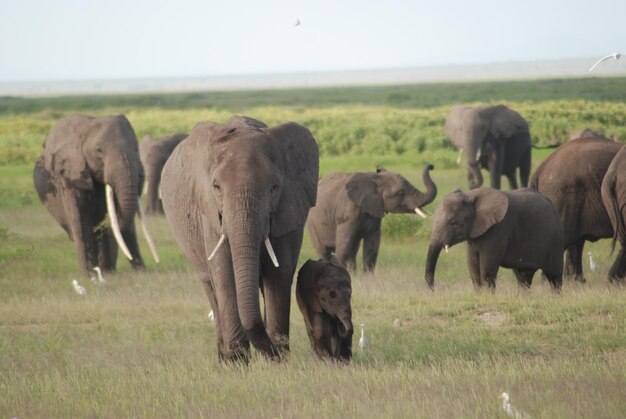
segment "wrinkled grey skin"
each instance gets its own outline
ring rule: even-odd
[[[485,285],[494,290],[499,266],[513,269],[520,286],[530,287],[536,270],[541,269],[554,289],[560,289],[562,282],[563,258],[563,234],[557,211],[549,200],[539,192],[526,188],[509,192],[505,192],[489,188],[480,188],[465,193],[458,191],[448,194],[437,208],[433,216],[433,228],[426,262],[425,279],[429,286],[433,289],[437,260],[443,248],[467,241],[468,265],[473,284],[477,289]]]
[[[291,122],[269,128],[262,122],[247,117],[233,117],[223,125],[207,122],[198,122],[187,139],[179,144],[165,164],[161,181],[162,199],[166,216],[175,237],[182,250],[198,271],[214,312],[219,355],[221,360],[248,360],[250,343],[265,356],[278,359],[288,348],[291,287],[301,246],[305,221],[309,208],[315,205],[319,158],[317,143],[309,131],[301,125]],[[267,237],[270,241],[280,266],[274,266],[263,243]],[[224,244],[216,251],[212,260],[207,261],[222,234],[227,238]],[[260,316],[259,287],[263,294],[265,320]]]
[[[625,222],[626,218],[626,148],[622,147],[620,151],[616,154],[608,168],[601,185],[601,194],[604,205],[612,225],[614,233],[613,236],[612,248],[615,249],[615,243],[619,240],[620,248],[617,257],[608,274],[609,282],[624,285],[626,281],[626,226]]]
[[[145,211],[146,215],[153,215],[164,214],[163,209],[162,202],[159,196],[159,188],[162,170],[167,160],[177,145],[189,135],[185,133],[180,133],[172,135],[154,138],[149,135],[144,136],[139,147],[141,160],[145,171],[146,181],[146,199],[147,203]]]
[[[421,208],[434,200],[437,192],[436,186],[430,177],[429,171],[433,169],[433,165],[426,165],[423,174],[423,179],[427,189],[425,193],[418,190],[399,174],[387,171],[380,166],[375,173],[360,172],[352,174],[334,173],[320,180],[318,187],[318,203],[310,212],[307,223],[313,245],[319,257],[328,261],[334,251],[340,263],[349,270],[356,270],[356,257],[361,241],[363,241],[363,270],[372,272],[375,268],[380,243],[382,219],[386,213],[414,213],[415,208]]]
[[[43,153],[36,163],[33,175],[34,184],[40,199],[50,213],[66,232],[75,245],[80,268],[83,275],[87,276],[94,266],[99,266],[102,271],[115,271],[118,246],[109,229],[93,231],[106,217],[105,184],[112,185],[122,236],[133,258],[130,263],[135,268],[143,268],[144,264],[137,241],[134,218],[138,208],[138,199],[144,180],[143,170],[139,157],[137,139],[129,122],[123,115],[98,117],[76,115],[62,118],[52,128],[43,145]]]
[[[502,174],[507,177],[511,189],[518,189],[516,172],[519,167],[521,187],[527,187],[531,166],[531,142],[528,124],[520,114],[503,105],[472,107],[461,105],[456,105],[449,114],[445,126],[448,136],[459,150],[467,156],[468,169],[467,173],[469,188],[474,189],[483,185],[483,179],[480,167],[487,168],[490,174],[491,187],[500,189]]]
[[[578,281],[585,282],[582,264],[582,255],[585,241],[595,241],[613,236],[613,227],[602,200],[601,191],[602,182],[610,164],[623,145],[606,139],[590,138],[582,138],[569,141],[560,146],[547,158],[540,165],[531,178],[530,187],[539,190],[553,202],[559,214],[564,233],[564,247],[567,251],[565,271],[566,276],[572,276]]]
[[[299,269],[296,290],[296,295],[299,308],[302,313],[312,349],[319,357],[337,360],[349,361],[352,356],[352,346],[353,326],[351,318],[351,279],[349,274],[339,263],[336,259],[332,262],[320,260],[316,261],[310,259]]]

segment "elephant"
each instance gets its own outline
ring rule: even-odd
[[[310,259],[302,266],[297,275],[296,296],[299,308],[302,313],[312,349],[321,358],[327,358],[334,360],[349,361],[352,356],[352,344],[353,328],[351,312],[351,278],[347,270],[335,258],[330,261],[319,260],[315,261]]]
[[[434,167],[429,164],[423,169],[423,180],[427,188],[426,192],[419,191],[398,173],[387,171],[383,166],[378,166],[376,172],[358,172],[353,174],[333,173],[320,180],[318,186],[318,204],[310,210],[307,225],[314,248],[319,258],[328,260],[335,251],[339,262],[350,271],[356,270],[356,257],[361,241],[363,241],[363,269],[367,272],[373,272],[376,264],[381,236],[381,222],[386,213],[416,213],[427,216],[421,208],[434,200],[438,191],[429,173]]]
[[[569,136],[569,140],[571,140],[581,138],[595,138],[610,139],[608,138],[602,134],[589,128],[583,128],[585,129],[581,129],[571,132]]]
[[[573,276],[576,281],[585,282],[582,265],[582,254],[585,241],[594,241],[614,236],[611,221],[603,203],[601,192],[602,182],[609,166],[623,144],[600,138],[582,138],[569,141],[561,145],[547,158],[538,167],[530,180],[530,187],[536,189],[548,197],[554,204],[559,214],[564,232],[564,248],[567,252],[565,271],[566,276]]]
[[[612,249],[614,250],[616,241],[619,241],[621,247],[618,255],[608,274],[608,278],[611,283],[620,284],[624,285],[626,277],[626,228],[625,224],[626,210],[626,148],[622,147],[620,151],[616,154],[609,166],[603,179],[601,186],[601,194],[603,202],[613,228],[613,234]]]
[[[518,189],[516,172],[519,167],[520,183],[521,187],[527,187],[531,166],[531,138],[527,122],[519,113],[503,105],[469,107],[462,105],[455,105],[446,120],[445,127],[448,136],[459,150],[458,164],[461,160],[461,155],[464,151],[467,156],[468,169],[467,173],[469,188],[473,189],[482,186],[483,180],[480,166],[489,170],[491,188],[500,189],[502,173],[507,177],[511,189]]]
[[[162,199],[166,217],[175,238],[183,252],[197,270],[214,313],[219,360],[225,362],[248,362],[250,353],[250,342],[264,357],[280,360],[288,350],[291,287],[302,243],[305,222],[309,210],[316,202],[319,165],[318,143],[308,129],[292,121],[269,128],[261,121],[242,116],[234,116],[222,125],[204,120],[196,124],[188,138],[179,144],[165,164],[161,180]],[[259,287],[263,295],[265,319],[261,317]]]
[[[52,128],[43,145],[43,153],[36,162],[33,174],[34,185],[41,201],[53,217],[66,232],[75,246],[82,275],[89,275],[94,267],[98,267],[103,271],[115,271],[119,246],[130,261],[132,268],[139,269],[145,267],[138,245],[134,219],[135,215],[139,215],[151,249],[158,260],[153,243],[143,221],[139,198],[144,178],[144,173],[139,157],[137,139],[129,121],[123,115],[95,117],[78,115],[61,118]],[[107,213],[110,220],[110,229],[102,228]]]
[[[549,199],[537,191],[529,188],[524,188],[513,191],[501,191],[491,188],[479,188],[466,192],[456,191],[445,196],[433,215],[433,228],[426,260],[425,279],[430,288],[434,289],[435,268],[442,248],[447,251],[449,247],[467,240],[467,254],[468,266],[474,287],[478,289],[485,285],[494,290],[499,266],[513,269],[520,286],[530,288],[535,271],[541,268],[554,290],[560,290],[562,284],[563,264],[563,232],[556,209]]]
[[[189,135],[185,133],[180,133],[161,137],[155,139],[149,135],[144,136],[139,146],[140,158],[144,168],[146,177],[146,182],[144,187],[147,198],[147,203],[145,211],[146,215],[152,215],[163,214],[163,208],[159,192],[159,187],[163,166],[177,145]]]

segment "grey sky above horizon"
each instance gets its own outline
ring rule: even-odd
[[[522,2],[494,0],[420,2],[416,1],[267,0],[263,1],[162,1],[24,0],[18,1],[0,0],[0,81],[70,80],[203,76],[349,70],[597,57],[616,52],[626,52],[626,0],[571,1],[529,0]]]

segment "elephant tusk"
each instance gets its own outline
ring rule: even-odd
[[[208,262],[209,260],[210,262],[215,255],[217,251],[225,241],[225,235],[222,233],[218,242],[216,246],[208,258]]]
[[[418,207],[417,206],[414,210],[416,214],[417,214],[425,218],[427,217],[427,215],[423,210]]]
[[[459,154],[456,161],[457,165],[460,165],[462,157],[463,151],[463,149],[460,149],[459,152]]]
[[[106,201],[107,210],[111,223],[111,227],[115,239],[122,251],[129,260],[134,260],[124,241],[120,230],[118,218],[116,213],[114,199],[114,195],[112,187],[108,184],[105,185]]]
[[[279,267],[279,264],[270,242],[269,237],[267,237],[264,241],[265,246],[272,261],[275,267]]]
[[[445,245],[444,247],[446,254],[448,253],[449,249],[449,245]]]
[[[139,201],[138,204],[138,212],[137,212],[142,228],[145,237],[152,254],[156,262],[159,263],[160,261],[156,248],[151,235],[145,223],[145,218],[143,210]]]

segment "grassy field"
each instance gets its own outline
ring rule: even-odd
[[[181,255],[163,218],[148,219],[162,259],[158,265],[151,260],[146,245],[141,243],[148,270],[136,273],[121,259],[117,274],[109,276],[103,288],[81,278],[88,294],[81,298],[72,291],[71,280],[78,277],[78,267],[70,241],[40,204],[32,186],[31,169],[48,129],[60,116],[79,111],[92,114],[125,113],[139,136],[189,130],[200,119],[226,120],[232,113],[251,115],[272,124],[290,119],[307,125],[321,144],[321,172],[371,170],[378,163],[401,173],[422,189],[421,170],[425,162],[434,162],[439,195],[430,210],[454,187],[466,188],[465,171],[455,165],[456,153],[447,142],[441,125],[455,102],[491,103],[503,101],[521,112],[529,121],[535,143],[546,144],[562,141],[569,130],[589,126],[626,140],[626,104],[626,79],[590,79],[536,82],[453,84],[259,92],[234,92],[165,95],[0,99],[0,415],[4,417],[411,417],[506,417],[496,396],[508,390],[514,404],[536,418],[626,417],[626,292],[608,286],[606,275],[612,261],[608,239],[586,245],[598,263],[597,271],[586,270],[588,284],[565,282],[562,294],[555,296],[537,275],[531,291],[518,290],[512,272],[501,269],[495,293],[477,293],[472,289],[466,267],[464,245],[456,246],[440,258],[435,294],[429,291],[422,278],[431,222],[414,216],[386,216],[377,273],[353,275],[353,322],[364,323],[372,345],[366,352],[356,349],[351,365],[339,366],[319,361],[311,354],[301,315],[293,299],[291,322],[291,354],[284,363],[270,363],[254,354],[250,366],[225,366],[218,363],[213,324],[206,318],[210,307],[193,270]],[[315,255],[306,236],[300,262]],[[552,151],[533,150],[534,167]]]

